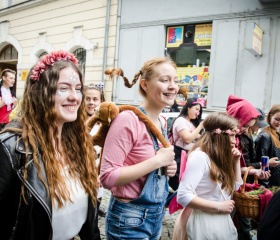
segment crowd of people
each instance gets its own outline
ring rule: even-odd
[[[126,110],[119,113],[110,125],[103,149],[94,145],[90,138],[98,131],[99,125],[90,130],[87,126],[88,119],[98,112],[99,105],[104,101],[104,83],[84,85],[83,78],[74,55],[64,51],[56,51],[43,56],[31,69],[27,78],[23,95],[19,103],[13,90],[16,72],[9,69],[3,70],[1,75],[0,110],[0,203],[2,239],[42,239],[65,240],[74,239],[77,235],[81,240],[100,239],[100,233],[98,227],[98,213],[104,217],[105,213],[100,207],[103,191],[103,187],[111,191],[111,199],[107,210],[105,231],[106,239],[145,239],[156,240],[161,238],[162,223],[167,207],[166,200],[170,194],[170,189],[175,192],[176,201],[183,207],[175,223],[173,239],[210,239],[251,239],[250,232],[253,228],[251,219],[239,215],[232,196],[244,184],[242,177],[250,165],[254,167],[248,174],[259,179],[259,183],[268,188],[280,186],[280,105],[273,105],[267,115],[244,99],[233,95],[229,96],[225,112],[214,112],[202,119],[202,107],[194,98],[189,98],[173,123],[168,134],[166,127],[166,121],[161,115],[164,108],[170,106],[178,111],[178,107],[174,102],[179,89],[175,62],[168,58],[158,57],[146,61],[130,82],[122,69],[106,70],[106,74],[123,78],[125,85],[130,88],[139,81],[139,91],[144,100],[138,108],[170,144],[167,148],[147,127],[133,111]],[[264,239],[268,231],[278,233],[280,215],[277,210],[279,194],[275,194],[268,206],[259,225],[259,239]],[[262,169],[261,156],[269,156],[269,171]],[[248,177],[247,181],[251,182],[252,178]]]

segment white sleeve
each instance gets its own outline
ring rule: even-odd
[[[187,206],[196,195],[196,189],[199,184],[205,173],[209,174],[209,167],[207,162],[209,158],[208,157],[205,153],[199,150],[194,150],[196,151],[191,152],[189,156],[188,157],[186,167],[179,185],[177,196],[177,202],[183,206],[183,207]]]

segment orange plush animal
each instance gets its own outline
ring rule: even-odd
[[[170,145],[168,141],[166,140],[162,134],[154,125],[148,118],[148,117],[137,108],[133,106],[126,105],[118,106],[112,102],[103,102],[99,107],[99,109],[96,114],[95,114],[87,121],[87,125],[91,130],[96,123],[100,123],[100,127],[98,131],[95,135],[92,136],[92,141],[94,145],[97,145],[103,148],[105,141],[110,125],[110,124],[119,113],[120,112],[127,110],[133,111],[138,117],[146,126],[148,130],[149,131],[161,142],[164,147],[169,147]]]

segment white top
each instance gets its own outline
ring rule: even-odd
[[[0,90],[1,90],[2,101],[3,100],[7,106],[7,111],[10,111],[12,108],[13,98],[11,93],[10,88],[6,88],[3,86],[2,85]]]
[[[66,185],[70,192],[70,196],[72,203],[68,200],[63,208],[58,209],[57,204],[54,204],[52,211],[52,220],[53,236],[53,240],[67,240],[71,239],[77,235],[80,231],[87,218],[88,204],[88,196],[80,182],[74,178],[70,177],[67,167],[64,172],[65,176],[65,181]]]
[[[173,138],[175,142],[175,145],[182,148],[186,150],[190,150],[194,143],[193,142],[188,144],[188,143],[183,142],[179,135],[179,132],[182,130],[186,130],[190,132],[190,133],[195,130],[195,126],[188,120],[184,117],[180,117],[176,119],[173,125]]]
[[[190,203],[195,196],[208,200],[215,201],[219,201],[230,200],[231,196],[227,194],[225,190],[222,190],[223,196],[219,187],[221,187],[221,182],[219,185],[210,178],[210,166],[209,168],[210,161],[209,156],[198,148],[196,150],[190,153],[187,160],[186,169],[182,177],[181,181],[179,185],[177,199],[178,203],[185,207]],[[236,182],[235,185],[236,191],[242,184]]]
[[[101,124],[100,123],[96,123],[91,130],[89,134],[92,136],[96,134],[100,128],[101,126]],[[104,189],[103,187],[99,187],[98,192],[97,199],[98,197],[98,199],[103,197],[104,193]],[[100,147],[96,145],[94,145],[94,149],[95,149],[97,155],[99,156],[101,152],[101,147]],[[98,157],[96,160],[96,165],[99,166],[100,162],[100,158]]]

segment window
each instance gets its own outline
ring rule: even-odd
[[[77,58],[80,69],[83,75],[84,76],[85,76],[85,72],[86,58],[86,50],[82,48],[80,48],[76,50],[73,53],[75,56]]]
[[[10,62],[17,62],[18,57],[18,53],[16,49],[11,45],[7,45],[1,52],[0,54],[0,58],[1,62],[5,61]]]
[[[212,33],[212,23],[204,23],[202,24],[193,24],[174,26],[167,26],[166,47],[166,55],[170,57],[177,65],[177,75],[180,81],[180,85],[187,86],[189,91],[188,97],[196,98],[204,108],[206,106],[206,102],[208,89],[209,70],[211,49]],[[179,105],[184,105],[185,103],[183,96],[178,96],[177,101]]]
[[[31,0],[1,0],[1,4],[0,5],[1,9],[10,7],[12,6],[21,4],[26,2],[33,1]]]
[[[39,59],[48,54],[46,51],[44,51],[38,55],[38,59]]]

